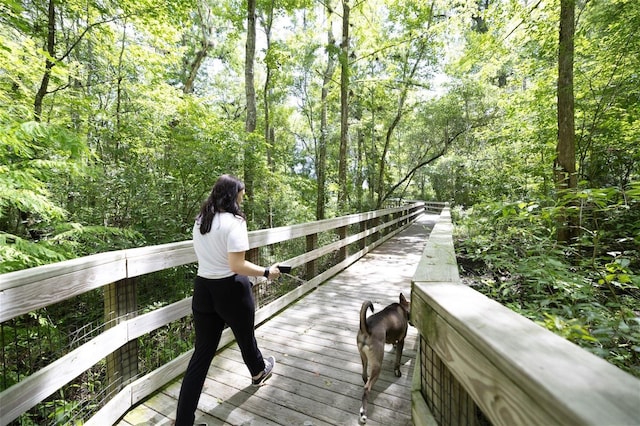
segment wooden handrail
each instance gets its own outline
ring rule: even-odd
[[[470,287],[460,284],[452,239],[450,217],[446,208],[433,230],[413,280],[411,303],[411,318],[420,335],[420,365],[416,366],[412,399],[415,425],[425,425],[430,415],[434,421],[450,424],[476,424],[473,407],[462,406],[466,399],[452,393],[452,389],[461,388],[468,394],[486,417],[495,425],[636,425],[640,418],[640,380],[481,294]],[[445,385],[446,391],[441,393],[428,377],[431,368],[438,371],[439,380],[448,376],[457,383]],[[461,417],[443,419],[446,411],[457,417],[462,413],[471,413],[463,423]],[[432,351],[435,367],[422,363]]]
[[[190,240],[174,243],[103,253],[0,275],[0,323],[7,320],[43,307],[51,305],[113,282],[195,262],[195,254]],[[250,248],[256,248],[342,227],[398,212],[406,211],[408,207],[399,207],[351,215],[303,224],[249,232]],[[411,205],[423,207],[424,203]]]
[[[104,253],[35,268],[0,275],[0,323],[32,311],[116,282],[157,271],[196,262],[191,240],[175,243]],[[188,298],[145,314],[124,319],[88,342],[0,393],[0,425],[5,425],[27,411],[78,376],[129,342],[191,313],[190,302]],[[350,225],[367,222],[375,218],[387,218],[384,222],[373,228],[364,227],[362,231],[285,261],[293,266],[304,265],[328,253],[353,245],[386,228],[391,230],[384,237],[350,253],[336,265],[314,277],[288,294],[256,312],[256,323],[263,321],[300,297],[412,223],[425,209],[424,203],[415,202],[404,206],[357,214],[304,224],[249,232],[249,241],[252,249],[324,232],[346,229]],[[131,406],[184,372],[190,353],[186,353],[157,370],[127,386],[93,417],[88,423],[101,424],[115,421]],[[222,344],[231,340],[233,335],[226,332]]]

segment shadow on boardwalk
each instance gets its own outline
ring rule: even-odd
[[[423,215],[420,219],[394,238],[385,243],[258,328],[256,334],[259,346],[265,356],[274,355],[278,361],[273,375],[264,387],[252,388],[249,373],[242,361],[237,345],[233,344],[218,354],[212,363],[196,415],[196,423],[202,422],[210,425],[305,425],[357,425],[362,392],[361,365],[356,343],[360,306],[364,300],[372,300],[376,311],[397,300],[401,291],[409,298],[411,290],[411,280],[437,216]],[[416,330],[409,326],[401,367],[402,377],[397,378],[393,375],[391,345],[386,345],[382,373],[370,396],[367,425],[411,425],[410,389],[416,350]],[[118,425],[169,425],[173,423],[180,384],[179,379],[128,413]]]

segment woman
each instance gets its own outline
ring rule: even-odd
[[[209,367],[217,349],[225,323],[231,328],[241,351],[243,359],[251,374],[253,386],[261,386],[270,375],[276,361],[272,356],[265,360],[257,346],[254,330],[255,306],[250,282],[247,276],[264,276],[268,279],[277,279],[281,274],[276,264],[266,269],[245,260],[245,253],[249,248],[246,220],[240,206],[246,189],[241,181],[231,175],[221,175],[216,182],[208,198],[203,204],[193,227],[193,244],[198,262],[197,276],[195,280],[192,306],[195,331],[195,349],[183,379],[177,406],[176,426],[193,425],[198,402]]]

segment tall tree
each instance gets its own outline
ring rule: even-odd
[[[316,158],[317,191],[316,204],[316,219],[320,220],[325,218],[326,193],[326,185],[327,175],[326,171],[327,163],[327,147],[329,136],[328,105],[329,90],[335,68],[335,54],[334,50],[335,40],[332,29],[331,18],[333,9],[328,1],[326,6],[327,18],[327,42],[325,51],[327,56],[326,66],[324,71],[321,92],[321,104],[320,133],[318,143]]]
[[[271,111],[272,78],[276,62],[273,57],[274,55],[272,43],[272,30],[274,22],[274,18],[275,0],[269,0],[266,5],[266,10],[261,20],[262,25],[266,38],[265,79],[262,93],[264,117],[264,139],[266,142],[266,160],[270,171],[273,172],[274,168],[272,153],[275,142],[275,128],[272,122]],[[272,200],[269,196],[266,201],[267,219],[268,227],[273,227],[273,209]],[[272,192],[272,188],[268,188],[268,192]]]
[[[37,122],[42,120],[43,104],[45,97],[51,93],[70,88],[70,83],[61,80],[59,85],[54,90],[49,88],[52,79],[53,68],[57,65],[70,60],[72,55],[78,48],[85,37],[95,28],[122,18],[124,16],[113,15],[94,22],[77,20],[72,27],[76,26],[81,29],[77,32],[64,30],[64,20],[67,16],[67,11],[63,8],[75,6],[60,2],[60,8],[55,0],[49,0],[46,4],[47,13],[46,24],[46,33],[44,43],[46,53],[44,71],[34,99],[34,118]],[[59,32],[67,38],[62,46],[58,41]],[[34,22],[35,35],[39,37],[38,30],[39,24]],[[105,9],[96,8],[103,13],[109,15]],[[79,13],[76,11],[70,11],[69,16]],[[95,4],[89,2],[88,7],[92,8]],[[57,22],[58,18],[62,22]]]
[[[210,4],[208,0],[197,0],[196,18],[196,24],[198,24],[199,39],[199,43],[193,47],[193,52],[190,56],[185,58],[185,77],[183,91],[186,95],[194,92],[194,84],[199,71],[205,59],[208,55],[211,49],[215,46],[214,35],[214,30],[212,20],[212,12]]]
[[[45,69],[40,86],[36,94],[34,104],[34,119],[37,121],[41,121],[42,109],[42,105],[44,98],[48,93],[48,87],[51,76],[52,69],[55,65],[56,51],[55,53],[56,37],[56,9],[54,0],[49,0],[47,10],[47,29],[46,46],[47,56],[45,60]]]
[[[574,53],[575,17],[575,0],[561,0],[558,60],[557,105],[558,138],[556,150],[556,158],[554,164],[554,174],[558,197],[577,187],[575,137],[574,113],[573,71]],[[558,218],[557,229],[557,237],[559,241],[569,241],[573,232],[568,216],[562,215]]]
[[[381,207],[384,200],[387,195],[385,192],[385,175],[387,156],[395,130],[402,119],[405,112],[405,105],[410,87],[414,84],[413,80],[416,73],[420,66],[427,49],[427,44],[426,40],[420,37],[417,43],[418,47],[414,58],[409,48],[407,50],[402,68],[403,75],[401,77],[402,84],[397,102],[397,109],[386,131],[383,150],[379,160],[378,170],[377,189],[377,207]]]
[[[338,208],[341,213],[345,211],[347,200],[347,153],[349,122],[349,66],[349,28],[350,24],[349,20],[350,10],[349,0],[342,0],[342,7],[343,11],[342,20],[342,36],[340,60],[341,66],[340,100],[341,104],[340,113],[340,145],[339,156],[338,179]]]
[[[272,89],[272,76],[275,65],[275,61],[271,58],[265,58],[265,78],[262,97],[263,97],[264,121],[264,139],[268,143],[266,152],[267,156],[267,162],[270,168],[272,168],[272,153],[270,147],[275,141],[275,130],[271,122],[270,109],[270,93]],[[267,56],[271,56],[272,52],[272,31],[274,19],[275,0],[270,0],[266,6],[266,13],[261,20],[266,38],[266,48]]]
[[[244,181],[249,202],[247,204],[249,212],[251,209],[251,200],[254,190],[255,160],[255,147],[251,133],[255,132],[257,125],[257,111],[255,85],[254,70],[256,43],[256,0],[247,0],[247,29],[245,53],[245,89],[246,111],[245,129],[247,138],[244,150]]]

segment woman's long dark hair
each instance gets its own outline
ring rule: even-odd
[[[226,174],[219,177],[214,185],[210,194],[206,201],[202,205],[197,219],[200,224],[200,234],[206,234],[211,230],[213,218],[217,212],[228,212],[245,219],[245,216],[237,202],[238,193],[245,188],[244,184],[238,178]]]

